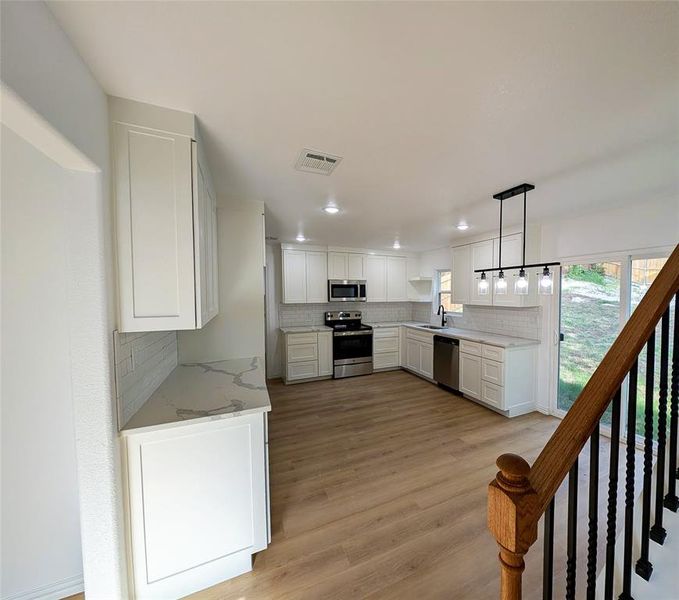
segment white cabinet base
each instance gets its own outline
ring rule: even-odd
[[[265,435],[266,415],[252,414],[209,422],[149,431],[131,432],[124,436],[126,509],[129,540],[129,560],[134,598],[180,598],[251,570],[251,555],[267,547],[268,540],[267,489]]]

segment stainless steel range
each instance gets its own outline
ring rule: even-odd
[[[356,311],[325,312],[325,325],[333,328],[333,348],[334,378],[339,378],[370,374],[373,372],[373,331],[371,327],[361,323],[361,311]]]

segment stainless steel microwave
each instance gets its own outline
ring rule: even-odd
[[[328,280],[328,302],[363,302],[367,301],[366,284],[366,280]]]

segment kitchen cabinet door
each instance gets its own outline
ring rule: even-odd
[[[429,344],[424,344],[420,343],[420,373],[426,377],[433,378],[433,345]]]
[[[328,280],[327,271],[327,252],[306,251],[306,302],[311,303],[323,303],[328,301],[328,289],[327,284]]]
[[[361,280],[366,279],[365,270],[365,255],[349,253],[347,261],[347,271],[348,279],[353,280]]]
[[[196,141],[192,142],[194,165],[193,169],[194,199],[193,207],[194,215],[194,239],[196,306],[196,325],[199,329],[212,319],[218,312],[217,261],[216,202],[205,160]]]
[[[283,303],[305,303],[307,296],[306,255],[306,251],[294,250],[284,250],[282,259],[283,269]]]
[[[452,302],[460,304],[469,304],[469,292],[472,279],[469,274],[472,272],[471,265],[471,249],[469,245],[466,245],[452,249],[453,262],[452,271]]]
[[[387,302],[387,284],[386,257],[382,256],[368,256],[366,260],[367,297],[369,302]]]
[[[186,136],[115,122],[113,126],[113,151],[120,322],[119,328],[121,332],[144,331],[183,330],[196,328],[196,298],[194,264],[194,238],[192,140]]]
[[[387,302],[402,302],[408,300],[407,291],[407,259],[404,257],[387,257],[386,264]]]
[[[187,425],[126,436],[124,445],[127,468],[126,489],[129,502],[129,531],[134,598],[176,598],[185,596],[250,570],[251,555],[267,547],[267,486],[264,424],[260,413],[205,423]]]
[[[488,305],[492,304],[492,273],[486,274],[490,287],[487,295],[478,295],[478,284],[481,274],[473,272],[477,269],[492,269],[495,263],[494,256],[494,243],[493,239],[475,243],[470,246],[471,267],[470,272],[470,288],[469,292],[470,300],[470,304],[477,304]]]
[[[328,279],[338,279],[342,280],[352,278],[348,276],[348,253],[328,252]]]
[[[421,356],[420,349],[421,343],[415,340],[407,339],[406,342],[406,367],[411,370],[417,373],[421,373]]]
[[[482,360],[480,356],[471,355],[460,352],[460,391],[471,398],[479,399],[481,394],[481,370]]]
[[[333,375],[332,336],[332,332],[330,331],[318,332],[318,358],[319,370],[318,375],[322,376]]]

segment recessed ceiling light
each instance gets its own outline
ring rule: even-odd
[[[393,248],[396,249],[400,249],[401,247],[400,242],[397,240],[396,240],[393,245]]]
[[[303,234],[298,234],[300,235],[297,235],[296,240],[299,242],[303,242],[307,240]]]
[[[457,225],[457,229],[463,231],[468,229],[469,227],[469,225],[463,222],[462,222]]]
[[[323,208],[323,210],[328,214],[336,214],[339,212],[339,208],[333,205],[329,205]]]

